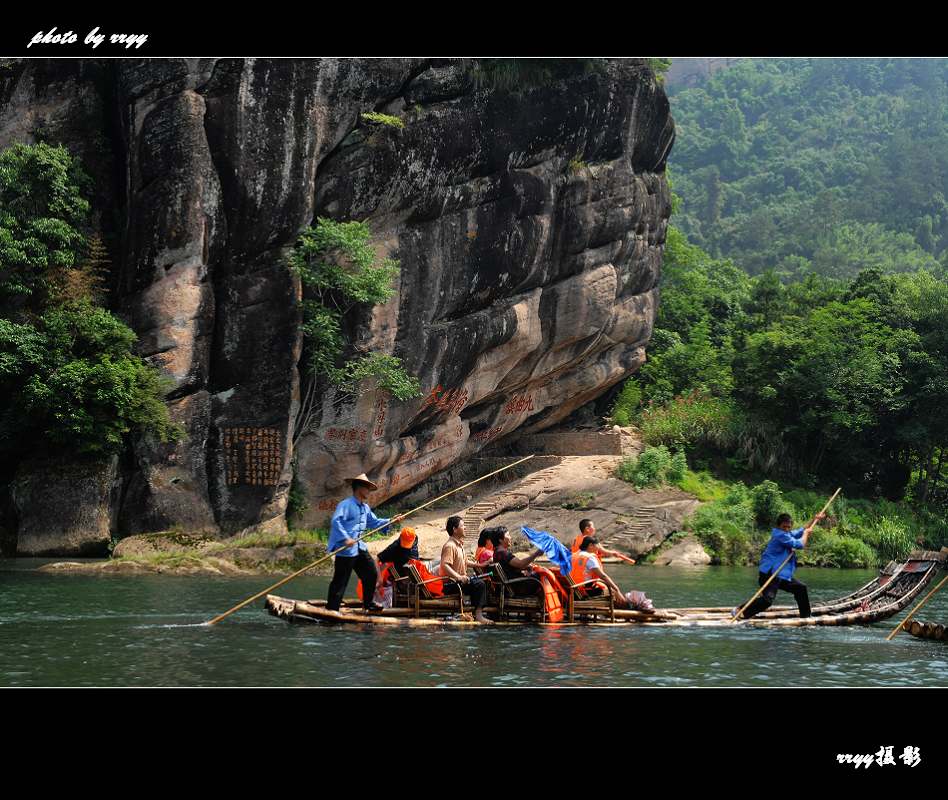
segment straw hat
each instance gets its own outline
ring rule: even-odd
[[[378,485],[371,481],[364,472],[357,476],[345,479],[351,483],[357,481],[366,484],[372,488],[373,490],[378,489]]]

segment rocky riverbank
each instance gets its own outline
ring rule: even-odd
[[[99,562],[58,562],[41,567],[40,571],[66,574],[127,575],[161,574],[211,576],[266,575],[284,575],[302,568],[326,554],[325,544],[311,532],[290,533],[283,536],[254,535],[221,541],[197,534],[170,531],[163,533],[135,536],[122,540],[116,547],[110,560]],[[314,568],[312,574],[331,574],[331,561]]]

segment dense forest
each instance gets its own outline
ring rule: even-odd
[[[614,409],[615,420],[639,425],[648,444],[668,450],[648,454],[649,472],[659,474],[674,452],[686,453],[692,468],[705,468],[704,488],[724,479],[708,496],[716,551],[721,561],[740,561],[744,550],[719,539],[739,506],[733,534],[746,537],[778,510],[811,513],[823,490],[842,484],[849,499],[850,537],[827,562],[869,566],[867,543],[878,550],[882,530],[902,543],[890,553],[896,555],[917,544],[945,544],[943,516],[948,505],[948,423],[941,410],[948,405],[948,293],[944,265],[948,257],[948,126],[948,61],[936,60],[747,60],[713,75],[703,85],[671,94],[678,135],[669,165],[677,198],[666,248],[660,311],[646,366],[625,386]],[[628,478],[643,480],[630,465]]]
[[[716,73],[700,86],[670,93],[678,135],[670,162],[677,192],[684,200],[675,222],[691,241],[717,257],[728,256],[753,275],[771,268],[788,277],[815,273],[850,280],[865,266],[900,272],[937,266],[948,247],[948,60],[938,59],[749,59]]]

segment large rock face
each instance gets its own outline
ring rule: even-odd
[[[308,506],[301,522],[320,525],[345,491],[344,477],[366,471],[380,483],[377,503],[501,438],[550,427],[633,372],[642,363],[655,312],[660,262],[671,201],[663,173],[674,130],[663,91],[643,62],[629,60],[517,93],[478,89],[461,64],[447,60],[245,60],[83,61],[78,67],[31,61],[0,74],[0,147],[38,135],[71,145],[96,174],[102,226],[117,236],[113,305],[140,335],[140,352],[175,381],[168,403],[187,435],[175,445],[138,441],[123,464],[122,495],[114,526],[120,535],[179,526],[226,534],[259,526],[281,528],[294,466]],[[394,298],[349,320],[358,348],[397,355],[422,384],[424,396],[399,403],[367,388],[351,403],[325,391],[307,429],[296,431],[301,387],[300,282],[286,267],[287,252],[316,216],[368,221],[377,252],[402,263]],[[71,132],[80,113],[97,127],[102,145],[94,153]],[[402,117],[403,129],[369,124],[360,115],[376,109]]]
[[[56,461],[43,461],[24,469],[13,487],[12,497],[20,520],[17,543],[17,554],[27,556],[61,555],[76,556],[101,556],[107,553],[110,541],[118,486],[117,475],[118,458],[114,456],[101,462],[63,465]]]

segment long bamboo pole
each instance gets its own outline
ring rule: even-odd
[[[778,575],[794,554],[793,549],[782,563],[771,575],[750,600],[741,607],[737,614],[728,621],[734,622],[740,619],[746,609],[767,587]],[[808,527],[815,525],[817,518],[826,511],[841,491],[840,486],[827,502],[819,513],[813,519],[811,523]]]
[[[946,575],[939,583],[902,621],[886,638],[886,641],[890,641],[904,626],[911,618],[948,580],[948,575]]]
[[[207,625],[214,625],[236,611],[285,584],[314,567],[353,545],[349,544],[341,547],[297,571],[275,584],[245,600],[227,611],[203,624]],[[473,485],[492,476],[532,459],[535,455],[530,455],[513,463],[494,471],[454,489],[397,517],[399,521],[463,489]],[[365,532],[354,540],[356,542],[388,526],[390,523]]]

